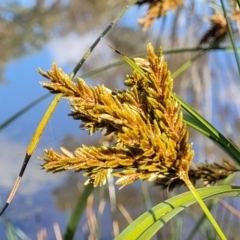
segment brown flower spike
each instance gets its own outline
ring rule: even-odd
[[[126,90],[113,92],[104,86],[99,86],[91,87],[86,84],[83,79],[78,78],[76,84],[70,81],[69,77],[60,69],[54,63],[52,69],[46,73],[39,69],[40,74],[51,80],[51,83],[42,83],[44,87],[48,89],[53,93],[62,93],[67,98],[72,109],[70,114],[74,119],[83,121],[81,127],[88,130],[90,134],[98,130],[106,130],[107,134],[113,133],[116,135],[117,141],[115,145],[110,147],[91,147],[83,146],[76,149],[74,154],[63,147],[61,154],[51,149],[45,151],[45,156],[41,158],[44,162],[43,166],[47,171],[56,172],[71,169],[78,171],[86,171],[84,175],[89,177],[86,183],[92,182],[95,186],[104,184],[106,180],[111,174],[119,178],[116,183],[121,185],[122,187],[133,182],[138,179],[153,181],[160,179],[170,179],[183,178],[187,173],[194,154],[188,141],[188,133],[180,109],[180,105],[174,98],[172,93],[173,81],[170,73],[167,68],[167,64],[164,60],[161,51],[156,55],[151,44],[147,47],[148,51],[148,55],[145,59],[139,58],[134,59],[136,63],[144,73],[144,77],[134,70],[133,75],[127,77],[125,84],[130,88]]]
[[[199,43],[201,46],[201,44],[210,43],[210,44],[219,43],[220,40],[223,40],[224,36],[227,34],[228,30],[226,18],[222,15],[220,14],[216,14],[214,15],[213,15],[209,18],[211,22],[211,26],[208,30],[202,37]]]
[[[240,171],[240,169],[229,163],[228,161],[224,160],[221,164],[219,163],[212,163],[210,164],[206,162],[205,163],[201,163],[197,165],[194,167],[190,166],[188,173],[189,178],[193,185],[199,180],[201,180],[205,186],[213,185],[214,184],[218,181],[222,180],[226,178],[232,174]],[[174,188],[178,188],[182,185],[184,185],[184,182],[180,179],[178,178],[174,179],[170,179],[167,175],[166,178],[158,179],[155,182],[155,186],[159,186],[163,189],[173,190]]]
[[[145,30],[149,28],[152,24],[155,19],[164,16],[169,10],[173,10],[184,1],[182,0],[138,0],[136,4],[140,5],[144,4],[148,4],[149,5],[147,13],[145,17],[137,20],[143,26],[143,30]]]

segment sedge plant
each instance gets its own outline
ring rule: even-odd
[[[143,180],[164,182],[169,185],[176,179],[182,180],[191,191],[217,232],[221,239],[227,239],[197,192],[189,178],[188,171],[194,155],[192,144],[188,142],[188,133],[179,102],[175,99],[173,91],[173,80],[162,55],[162,49],[155,55],[152,45],[148,44],[148,54],[146,58],[137,58],[131,64],[134,68],[133,74],[126,77],[125,84],[129,89],[114,92],[102,85],[91,87],[86,84],[83,79],[78,78],[76,84],[54,63],[52,69],[46,72],[39,69],[39,73],[52,82],[42,82],[42,85],[52,93],[61,94],[68,99],[72,110],[70,114],[74,119],[82,121],[81,128],[88,130],[90,135],[97,131],[106,131],[106,134],[114,134],[117,140],[113,146],[92,147],[82,146],[72,152],[62,147],[62,152],[57,152],[52,149],[45,150],[45,156],[39,159],[44,161],[43,168],[54,173],[71,169],[77,172],[85,171],[84,176],[88,177],[86,184],[92,183],[94,187],[104,185],[111,174],[119,179],[116,182],[121,188],[139,179]]]
[[[71,81],[100,39],[118,20],[127,8],[136,2],[140,5],[144,3],[149,3],[149,8],[146,17],[139,20],[145,30],[151,25],[154,19],[165,15],[167,11],[173,9],[184,1],[131,1],[130,5],[119,15],[115,19],[106,29],[80,61],[69,76],[54,64],[52,70],[45,72],[39,69],[40,74],[52,81],[43,84],[50,92],[58,94],[39,125],[27,150],[24,164],[14,187],[1,214],[11,201],[17,189],[28,162],[37,145],[43,131],[51,115],[62,96],[68,99],[72,109],[71,115],[74,119],[82,121],[82,127],[92,134],[96,131],[106,130],[106,134],[115,134],[117,141],[113,146],[96,148],[84,146],[77,148],[73,153],[63,147],[61,154],[51,149],[45,151],[45,156],[40,159],[44,161],[43,167],[48,171],[57,172],[72,169],[76,171],[85,171],[84,175],[88,177],[86,184],[97,186],[105,184],[107,179],[111,175],[118,177],[116,183],[123,187],[139,179],[153,181],[158,185],[170,189],[185,183],[189,188],[221,238],[226,239],[222,231],[200,197],[211,197],[205,189],[197,191],[192,184],[199,179],[210,184],[226,177],[230,174],[239,170],[227,162],[220,164],[203,164],[193,169],[190,165],[194,155],[192,144],[188,142],[188,132],[186,128],[186,124],[196,129],[211,139],[238,163],[240,162],[239,149],[230,141],[222,135],[187,104],[172,92],[173,80],[160,50],[158,54],[154,53],[152,46],[148,44],[148,56],[144,58],[137,58],[133,61],[124,55],[124,59],[134,68],[133,74],[127,77],[125,84],[129,89],[118,91],[112,91],[104,86],[90,87],[79,77],[76,84]],[[227,192],[236,196],[240,190],[226,189],[213,189],[212,193],[223,195]],[[216,39],[226,34],[226,29],[231,27],[228,21],[220,30],[224,33],[220,36],[215,34]],[[184,67],[179,69],[178,74],[189,67],[192,63],[187,63]],[[65,236],[74,235],[70,225]],[[91,193],[92,187],[86,188],[86,197]],[[82,212],[84,201],[79,203]],[[237,48],[233,45],[234,52],[237,53]],[[169,210],[163,213],[166,217]],[[184,109],[184,116],[180,109]],[[73,218],[78,219],[79,215]],[[198,55],[203,55],[204,51]]]

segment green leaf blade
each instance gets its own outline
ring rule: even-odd
[[[147,237],[147,239],[151,238],[162,226],[186,208],[196,202],[196,200],[190,191],[185,193],[181,194],[165,201],[157,205],[148,211],[143,214],[138,218],[116,237],[116,240],[125,239],[143,239]],[[202,198],[206,200],[210,199],[228,197],[238,197],[240,194],[240,187],[222,186],[213,186],[215,187],[202,188],[197,190],[199,194]]]

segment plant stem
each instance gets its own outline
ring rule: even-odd
[[[223,0],[220,0],[224,14],[225,17],[227,22],[229,33],[230,38],[231,40],[232,46],[234,50],[235,57],[238,69],[238,70],[240,76],[240,62],[238,54],[237,49],[235,42],[235,40],[233,34],[231,25],[229,19],[227,15],[227,13]],[[238,4],[239,4],[239,0],[238,0]]]
[[[180,172],[180,177],[185,183],[188,187],[198,202],[200,206],[204,212],[214,228],[218,234],[220,238],[220,239],[224,240],[228,240],[227,239],[223,232],[216,221],[207,207],[200,196],[190,180],[186,172],[182,172],[181,174]]]

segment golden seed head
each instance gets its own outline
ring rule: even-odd
[[[78,78],[76,84],[70,81],[69,77],[54,65],[52,70],[46,73],[41,70],[38,71],[45,77],[51,80],[51,83],[42,83],[42,85],[53,93],[63,93],[65,97],[69,99],[69,103],[72,109],[70,114],[74,119],[83,121],[81,127],[87,130],[91,134],[99,130],[106,130],[107,134],[113,133],[116,137],[116,142],[113,146],[91,147],[83,146],[76,149],[73,153],[63,148],[61,154],[52,150],[45,150],[45,155],[42,159],[44,162],[43,167],[48,171],[55,172],[73,169],[76,171],[86,171],[85,176],[91,177],[87,182],[93,182],[94,186],[103,185],[110,174],[119,177],[116,183],[124,186],[138,179],[153,181],[157,179],[174,178],[179,177],[183,171],[187,173],[194,154],[188,141],[188,133],[184,123],[179,103],[175,99],[172,94],[173,80],[164,60],[161,48],[158,54],[155,53],[151,44],[147,45],[148,55],[144,58],[138,58],[134,59],[136,64],[144,73],[144,77],[135,69],[132,75],[127,76],[125,83],[130,89],[113,92],[104,86],[91,87],[86,84],[83,79]]]

